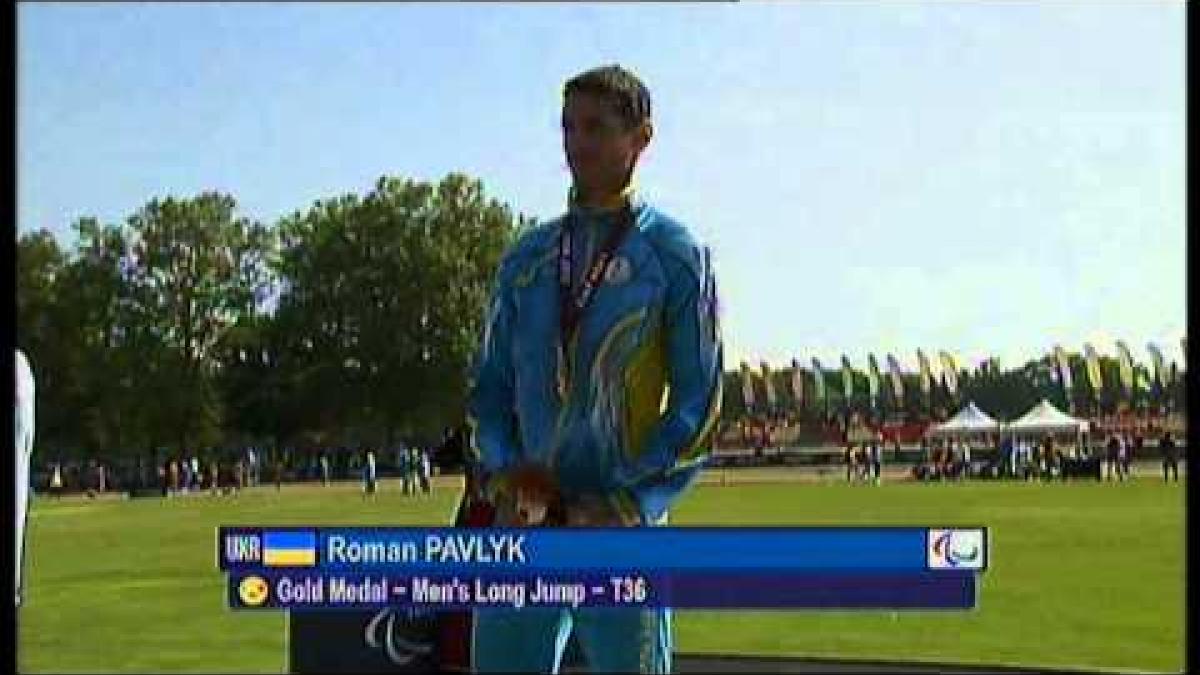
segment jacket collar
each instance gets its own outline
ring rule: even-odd
[[[642,203],[632,179],[618,194],[614,195],[601,205],[585,207],[578,203],[577,191],[573,185],[568,193],[568,211],[582,215],[594,215],[607,214],[619,210],[627,204],[636,211]]]

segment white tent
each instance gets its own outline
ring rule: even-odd
[[[1089,425],[1087,421],[1073,417],[1062,412],[1047,400],[1043,400],[1018,419],[1006,425],[1005,429],[1012,433],[1048,433],[1087,432]]]
[[[974,402],[970,402],[966,406],[947,421],[930,429],[927,433],[932,436],[949,436],[979,433],[997,432],[1001,429],[998,422],[978,408]]]

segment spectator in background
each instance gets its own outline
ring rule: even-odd
[[[369,495],[375,494],[376,488],[376,469],[375,456],[373,451],[368,449],[365,454],[365,459],[363,466],[364,494]]]
[[[179,488],[181,493],[188,493],[191,482],[191,467],[189,461],[185,458],[181,458],[180,463],[181,480]]]
[[[1132,479],[1131,467],[1132,461],[1135,455],[1140,451],[1142,443],[1141,436],[1128,433],[1125,439],[1125,452],[1123,460],[1123,472],[1126,478]]]
[[[929,478],[932,466],[932,448],[928,439],[922,438],[920,442],[918,461],[914,466],[914,472],[919,474],[924,478]]]
[[[180,483],[180,471],[179,462],[174,458],[170,458],[168,465],[168,476],[171,495],[178,494]]]
[[[875,485],[881,484],[881,475],[883,455],[883,440],[881,435],[877,435],[875,440],[871,447],[871,472],[873,481]]]
[[[1038,471],[1038,461],[1036,441],[1030,438],[1024,438],[1021,446],[1022,454],[1022,474],[1026,479],[1031,481],[1037,477]]]
[[[238,460],[234,458],[230,454],[226,454],[226,460],[221,463],[221,467],[220,482],[222,494],[228,496],[235,493],[237,485],[237,468]]]
[[[246,486],[246,463],[243,458],[239,457],[235,460],[234,467],[234,488],[235,494],[241,491]]]
[[[423,462],[423,456],[425,451],[422,445],[415,445],[413,448],[413,453],[411,462],[413,475],[414,492],[419,492],[421,489],[421,477]]]
[[[414,492],[414,483],[412,469],[412,454],[410,448],[403,447],[399,455],[400,461],[399,469],[401,477],[401,486],[402,494],[409,495]]]
[[[751,431],[753,442],[754,457],[759,460],[763,457],[765,448],[767,444],[767,431],[765,422],[760,424],[756,424],[751,427]]]
[[[1172,474],[1173,480],[1178,483],[1178,454],[1176,445],[1171,435],[1170,431],[1166,431],[1161,438],[1159,445],[1162,455],[1163,477],[1164,481],[1168,481],[1168,469]]]
[[[998,454],[999,464],[1001,468],[1001,475],[1006,476],[1015,476],[1016,472],[1013,460],[1014,449],[1011,437],[1002,439],[999,443]]]
[[[1116,468],[1118,480],[1122,482],[1128,478],[1128,459],[1129,449],[1126,435],[1117,435],[1117,447]]]
[[[161,493],[163,497],[169,496],[170,483],[169,482],[168,460],[163,460],[162,464],[156,464],[156,465]]]
[[[1120,441],[1118,437],[1115,433],[1110,433],[1105,446],[1105,466],[1104,473],[1106,480],[1112,480],[1118,471],[1120,455]]]
[[[89,499],[95,499],[97,492],[95,483],[97,476],[95,458],[87,461],[87,464],[84,477],[81,485]]]
[[[431,464],[428,450],[422,450],[420,454],[420,459],[419,476],[421,489],[423,493],[428,494],[431,492]]]
[[[944,479],[949,479],[954,476],[953,467],[956,448],[956,442],[953,438],[944,442],[938,454],[938,474]]]
[[[92,481],[95,488],[95,495],[102,494],[106,491],[106,474],[105,467],[102,461],[98,460],[93,460],[92,465]]]
[[[414,495],[418,491],[420,482],[421,460],[421,455],[422,451],[419,446],[414,445],[410,448],[409,461],[410,483],[412,487],[412,492]]]
[[[214,453],[209,460],[209,483],[212,495],[216,497],[219,487],[219,466],[217,458]]]
[[[50,495],[57,497],[62,497],[62,467],[59,462],[55,462],[50,468]]]
[[[855,468],[855,458],[856,460],[854,445],[851,443],[847,443],[845,450],[846,479],[847,483],[852,482]]]
[[[330,483],[330,468],[329,459],[326,453],[322,452],[320,456],[320,462],[321,478],[323,486],[328,486]]]

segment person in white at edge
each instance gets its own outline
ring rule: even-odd
[[[29,470],[34,437],[34,408],[35,388],[33,375],[27,359],[20,350],[16,350],[15,366],[16,380],[15,414],[16,486],[16,517],[15,604],[19,607],[22,602],[22,576],[24,535],[29,494]]]

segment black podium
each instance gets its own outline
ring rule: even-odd
[[[288,673],[426,673],[439,671],[435,653],[437,641],[435,616],[431,614],[415,614],[399,608],[373,611],[352,610],[319,612],[290,611],[288,618]]]
[[[390,608],[370,611],[290,611],[288,617],[288,672],[300,674],[348,673],[462,673],[461,669],[444,667],[438,660],[438,618],[435,612]],[[574,670],[582,666],[582,653],[573,637],[563,658],[563,670]]]

